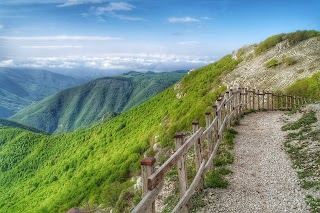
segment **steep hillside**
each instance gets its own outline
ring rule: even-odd
[[[25,130],[31,131],[37,133],[41,133],[45,134],[45,132],[39,130],[32,127],[27,126],[11,121],[10,121],[6,119],[1,119],[0,117],[0,128],[19,128]]]
[[[6,68],[0,67],[0,117],[5,118],[12,116],[13,114],[36,101],[38,101],[60,90],[80,84],[86,81],[83,79],[79,79],[51,72],[45,70],[29,69],[20,69]]]
[[[234,71],[226,74],[222,77],[224,84],[229,85],[236,85],[247,86],[252,88],[256,87],[261,89],[270,90],[282,90],[286,88],[297,80],[303,78],[308,77],[320,71],[320,36],[319,32],[313,31],[299,31],[295,33],[275,35],[269,38],[259,44],[255,45],[246,46],[236,51],[232,54],[235,59],[239,57],[244,59]]]
[[[42,130],[51,133],[56,132],[67,132],[89,125],[98,120],[105,121],[114,117],[109,115],[116,115],[138,105],[154,96],[175,83],[183,77],[187,72],[178,71],[177,72],[159,73],[148,72],[148,73],[129,72],[121,76],[100,78],[85,84],[73,88],[67,89],[47,98],[42,101],[31,106],[13,116],[10,119]]]
[[[205,126],[204,112],[211,110],[211,105],[226,88],[221,81],[221,74],[225,76],[233,73],[243,60],[243,58],[232,59],[232,55],[227,55],[218,61],[189,73],[180,82],[140,105],[118,116],[106,123],[89,129],[78,130],[70,133],[51,135],[44,135],[11,128],[0,129],[0,192],[0,212],[63,212],[72,207],[80,207],[92,210],[114,208],[114,212],[128,212],[130,208],[139,198],[140,192],[135,193],[129,188],[135,183],[130,179],[139,175],[140,169],[139,163],[146,151],[149,155],[155,152],[151,149],[156,142],[163,147],[173,148],[173,134],[178,131],[191,131],[191,121],[198,119],[201,126]],[[162,156],[158,161],[163,161],[166,156]],[[267,54],[267,51],[260,54]]]

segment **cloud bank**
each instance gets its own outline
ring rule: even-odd
[[[160,55],[143,55],[145,54],[129,55],[122,54],[120,55],[110,55],[102,57],[44,57],[22,58],[10,58],[6,57],[0,58],[0,67],[8,67],[19,68],[23,67],[30,68],[38,68],[51,70],[58,69],[75,69],[73,70],[82,69],[97,69],[106,73],[111,72],[123,72],[135,70],[136,71],[163,71],[186,70],[203,66],[212,62],[214,60],[207,57],[197,58],[189,56]]]

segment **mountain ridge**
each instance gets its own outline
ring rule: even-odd
[[[11,116],[25,107],[50,95],[60,90],[83,83],[87,80],[84,79],[76,78],[52,72],[45,70],[34,69],[20,68],[12,68],[0,67],[0,117],[7,118]]]
[[[122,113],[142,103],[173,84],[184,76],[187,72],[168,72],[158,73],[150,72],[146,73],[130,72],[123,75],[99,78],[82,85],[67,89],[59,92],[39,102],[34,104],[9,118],[17,122],[40,129],[49,133],[58,133],[70,131],[88,126],[102,118],[109,113]]]

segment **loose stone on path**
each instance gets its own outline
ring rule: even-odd
[[[248,114],[241,120],[241,124],[235,128],[239,132],[235,140],[236,144],[234,149],[235,161],[231,166],[233,173],[228,180],[230,184],[227,189],[210,189],[206,190],[206,198],[208,205],[196,212],[222,212],[253,213],[258,212],[269,213],[279,213],[283,212],[294,213],[299,213],[308,212],[305,204],[304,197],[299,185],[299,181],[296,173],[293,169],[289,158],[283,148],[283,143],[285,139],[285,133],[281,131],[281,127],[285,124],[281,121],[282,112],[261,112]]]

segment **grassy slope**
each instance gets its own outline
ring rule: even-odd
[[[72,77],[50,72],[45,70],[29,69],[0,68],[0,117],[8,117],[35,101],[38,101],[62,89],[73,86],[77,85],[85,81],[81,79],[77,79]]]
[[[89,125],[98,120],[108,113],[113,112],[120,113],[138,105],[159,93],[181,79],[185,74],[185,72],[157,73],[148,73],[144,74],[135,72],[131,72],[122,76],[114,77],[109,77],[97,79],[86,84],[65,90],[47,98],[40,102],[33,105],[11,117],[10,119],[51,133],[56,132],[68,132]]]
[[[71,207],[82,205],[87,202],[97,205],[103,203],[107,205],[114,205],[115,198],[119,196],[118,192],[132,184],[128,178],[139,174],[139,161],[142,157],[144,152],[152,145],[155,135],[159,135],[162,145],[172,145],[172,135],[179,130],[190,130],[192,120],[197,119],[204,125],[203,113],[211,108],[213,102],[219,94],[226,89],[219,86],[219,75],[224,71],[232,70],[240,61],[233,61],[230,55],[221,59],[220,61],[202,68],[186,76],[182,81],[183,87],[180,91],[187,94],[182,98],[177,100],[176,95],[179,91],[175,90],[171,87],[145,103],[117,117],[105,124],[90,129],[76,131],[71,133],[46,136],[9,128],[0,130],[0,140],[2,144],[0,148],[1,169],[0,178],[0,191],[7,192],[0,194],[0,211],[9,212],[62,212]]]
[[[299,80],[286,89],[286,93],[290,95],[292,95],[310,98],[319,100],[320,98],[320,72],[315,74],[312,77],[308,78],[304,78]]]

